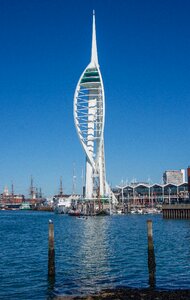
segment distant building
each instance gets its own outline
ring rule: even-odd
[[[183,169],[179,170],[169,170],[164,172],[163,177],[163,183],[166,184],[172,184],[179,185],[184,183],[185,181],[185,170]]]
[[[153,206],[158,204],[169,203],[171,204],[176,203],[187,203],[188,200],[189,202],[188,182],[183,183],[178,185],[170,183],[166,184],[148,184],[144,183],[131,184],[121,187],[114,188],[113,191],[118,200],[119,203],[124,203],[127,205],[136,205]]]

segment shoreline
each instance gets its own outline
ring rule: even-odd
[[[83,295],[73,296],[56,296],[52,298],[55,300],[78,300],[76,299],[85,300],[103,300],[115,299],[120,300],[118,299],[125,300],[123,299],[144,300],[189,300],[190,298],[190,289],[188,290],[179,290],[181,289],[173,290],[159,290],[147,288],[142,289],[138,288],[118,288],[114,289],[107,289],[103,290],[98,293],[90,295],[82,296]]]

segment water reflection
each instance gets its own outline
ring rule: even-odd
[[[58,249],[57,260],[58,262],[56,268],[57,271],[55,292],[59,294],[73,294],[94,292],[103,288],[107,288],[115,286],[141,286],[148,287],[147,249],[146,232],[143,227],[137,230],[138,224],[137,219],[130,220],[125,217],[91,217],[86,220],[73,219],[68,217],[64,219],[63,224],[61,226],[61,231],[57,233]]]
[[[92,291],[96,291],[100,289],[102,283],[108,282],[108,277],[111,272],[109,264],[109,254],[110,250],[108,229],[110,225],[109,217],[91,217],[86,220],[74,218],[70,218],[64,219],[72,223],[71,226],[62,226],[62,232],[57,234],[62,237],[60,238],[58,246],[58,256],[59,264],[57,269],[57,276],[59,284],[56,285],[57,289],[54,290],[60,293],[65,292],[70,294],[86,293]],[[74,225],[75,230],[72,229]]]
[[[109,264],[109,248],[108,229],[110,223],[108,217],[96,217],[92,218],[89,218],[85,223],[83,227],[83,237],[81,241],[80,246],[79,258],[81,262],[80,266],[81,266],[82,283],[87,289],[88,285],[90,287],[94,286],[97,291],[99,284],[109,280],[107,280],[107,275],[111,273],[111,270]]]

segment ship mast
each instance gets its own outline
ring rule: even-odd
[[[59,192],[60,196],[63,196],[63,192],[62,179],[62,175],[60,178],[60,188]]]

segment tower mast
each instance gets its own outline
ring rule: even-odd
[[[92,33],[92,39],[91,54],[91,63],[95,66],[99,66],[98,59],[97,45],[96,38],[96,31],[95,16],[95,10],[93,10],[93,18]]]

